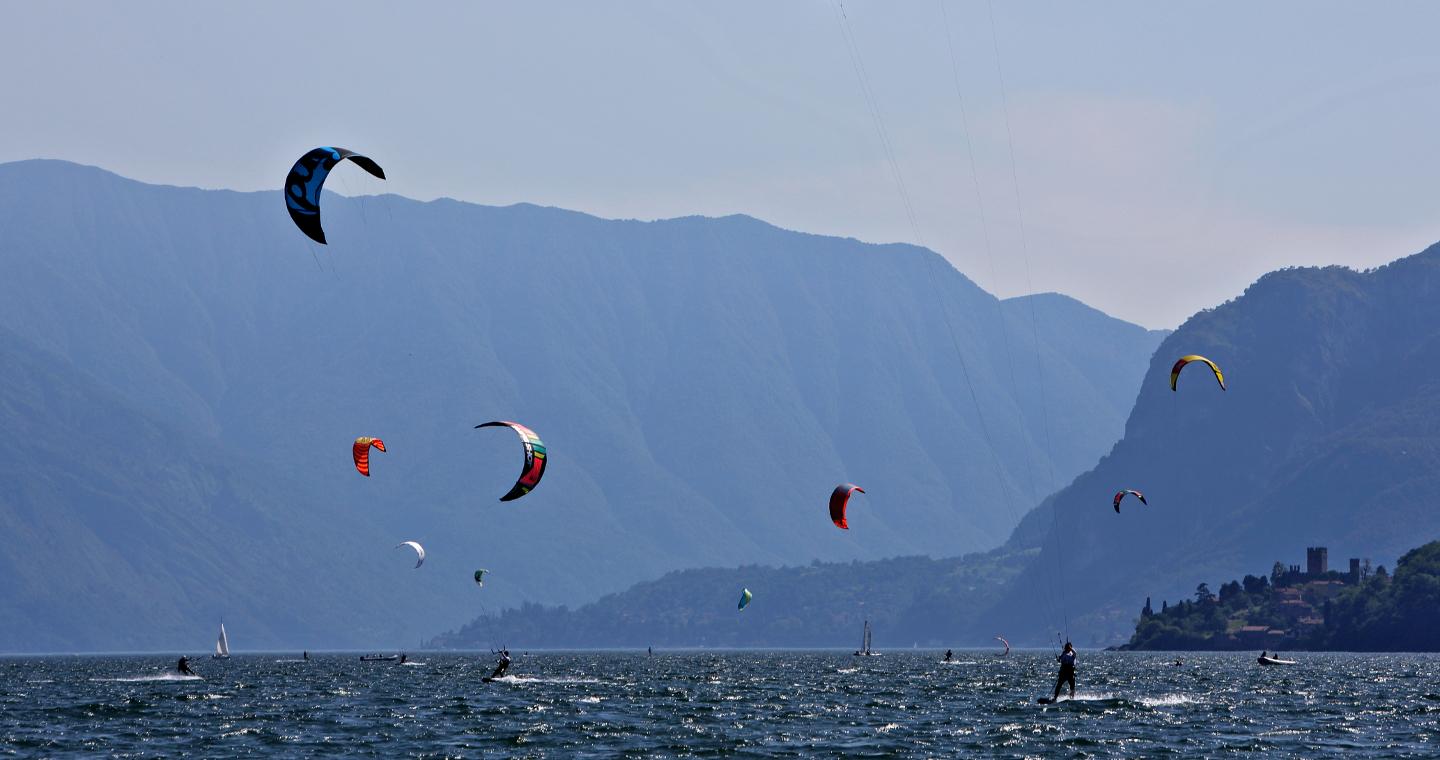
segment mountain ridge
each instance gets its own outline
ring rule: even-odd
[[[579,602],[685,565],[958,555],[1000,544],[1031,499],[1085,466],[1118,436],[1144,360],[1162,336],[1061,299],[999,301],[926,249],[794,233],[745,216],[626,222],[534,206],[488,207],[454,201],[328,194],[323,203],[329,247],[312,245],[286,219],[278,191],[255,193],[145,185],[96,169],[43,161],[0,164],[0,264],[14,276],[0,279],[0,325],[82,371],[145,418],[180,430],[177,440],[208,440],[218,460],[243,451],[255,483],[284,483],[282,494],[232,481],[235,502],[276,501],[275,514],[326,515],[322,525],[278,537],[294,556],[317,551],[305,532],[321,532],[352,551],[319,551],[319,563],[283,583],[239,565],[204,582],[212,596],[247,598],[245,588],[275,587],[275,598],[247,604],[247,616],[273,604],[272,622],[231,626],[236,647],[404,642],[466,622],[484,605]],[[499,504],[521,463],[514,436],[471,428],[492,418],[523,421],[546,441],[552,463],[540,487],[518,502]],[[335,606],[370,610],[362,632],[307,619],[284,587],[306,584],[315,572],[336,578]],[[853,507],[856,532],[836,532],[824,514],[825,495],[841,479],[863,482],[871,494]],[[383,437],[390,452],[372,457],[372,478],[358,478],[349,463],[349,443],[362,434]],[[421,571],[401,574],[390,546],[418,539],[430,553]],[[138,581],[155,589],[201,582],[179,561]],[[1011,353],[1067,379],[1053,391],[1034,373],[1006,369]],[[103,607],[110,603],[94,588],[56,605]],[[186,458],[187,476],[204,482],[208,463]],[[482,595],[468,579],[476,566],[491,569]],[[211,621],[194,621],[184,635],[209,640]],[[71,464],[58,452],[39,469],[64,473]],[[10,544],[0,554],[25,563],[33,550]],[[1038,410],[1042,392],[1054,406],[1047,429]],[[0,439],[0,459],[24,443]],[[180,625],[178,610],[156,617]],[[143,482],[114,485],[142,493]]]
[[[934,646],[984,645],[997,630],[1019,645],[1052,645],[1057,634],[1089,647],[1122,643],[1130,637],[1142,602],[1189,599],[1197,584],[1239,577],[1245,568],[1299,563],[1307,546],[1328,546],[1334,558],[1360,557],[1389,565],[1419,539],[1440,535],[1440,520],[1430,496],[1440,489],[1440,448],[1432,432],[1440,422],[1440,351],[1440,244],[1376,269],[1357,271],[1339,267],[1290,268],[1265,275],[1236,299],[1196,315],[1157,348],[1121,438],[1108,453],[1024,517],[1005,546],[984,554],[922,562],[901,577],[883,580],[884,594],[854,593],[852,577],[870,578],[898,571],[880,561],[779,568],[738,567],[674,573],[573,610],[530,607],[509,611],[492,622],[507,635],[524,635],[551,646],[640,645],[647,634],[669,646],[702,644],[717,636],[728,645],[841,646],[862,615],[893,636]],[[711,609],[723,584],[778,598],[784,608],[754,626]],[[1175,358],[1192,352],[1210,356],[1224,369],[1229,390],[1222,390],[1203,365],[1189,365],[1173,392],[1168,377]],[[437,647],[475,646],[479,621],[435,638]],[[1145,491],[1149,505],[1130,499],[1116,514],[1110,498],[1125,487]],[[995,583],[964,586],[944,582],[985,568]],[[701,620],[717,628],[682,627],[676,621]]]

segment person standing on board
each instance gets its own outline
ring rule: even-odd
[[[506,673],[511,662],[510,656],[507,649],[502,649],[499,660],[494,670],[489,677],[490,681],[503,677]]]
[[[1062,685],[1069,683],[1069,697],[1074,698],[1076,685],[1075,672],[1076,652],[1071,643],[1067,641],[1064,645],[1063,652],[1056,658],[1060,665],[1060,669],[1055,686],[1052,701],[1058,700]]]

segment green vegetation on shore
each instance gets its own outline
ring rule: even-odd
[[[1290,649],[1361,651],[1440,651],[1440,540],[1407,552],[1400,560],[1392,577],[1381,567],[1372,576],[1360,577],[1335,572],[1313,575],[1288,571],[1278,563],[1269,577],[1251,576],[1222,585],[1215,595],[1204,582],[1197,587],[1195,598],[1154,611],[1148,600],[1130,642],[1122,650],[1191,650]]]

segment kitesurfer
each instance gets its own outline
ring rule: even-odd
[[[1067,641],[1064,645],[1062,653],[1057,657],[1060,667],[1052,700],[1058,700],[1062,685],[1069,683],[1069,696],[1073,699],[1075,692],[1075,672],[1076,652],[1071,643]]]
[[[183,675],[195,675],[194,671],[190,668],[188,656],[182,656],[179,659],[177,665],[178,672]]]
[[[495,669],[489,677],[492,680],[502,677],[507,671],[511,661],[508,649],[501,650],[499,660]]]
[[[308,649],[307,651],[303,651],[302,656],[304,661],[309,661]]]
[[[407,656],[405,653],[401,653],[399,660],[399,664],[405,664],[407,661]]]
[[[947,649],[944,655],[944,662],[951,662],[953,659],[953,654],[952,650]]]

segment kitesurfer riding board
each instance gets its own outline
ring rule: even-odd
[[[1075,693],[1075,671],[1076,653],[1071,643],[1066,642],[1061,654],[1056,658],[1060,665],[1060,670],[1056,681],[1054,693],[1051,698],[1037,698],[1037,704],[1051,704],[1059,701],[1061,687],[1068,683],[1069,687],[1069,697],[1073,700]]]
[[[495,669],[489,676],[482,678],[482,683],[488,683],[504,676],[507,671],[511,661],[508,650],[501,650],[500,657]]]

